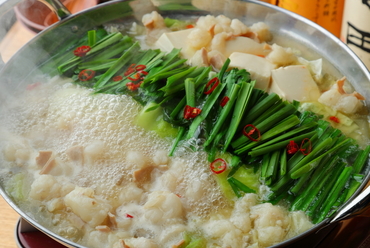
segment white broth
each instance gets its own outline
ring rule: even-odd
[[[2,121],[2,136],[7,137],[1,141],[3,166],[11,178],[8,184],[8,193],[14,197],[28,213],[54,232],[90,247],[118,247],[119,239],[123,239],[130,247],[167,247],[181,242],[183,232],[188,231],[205,237],[209,245],[240,247],[254,244],[263,247],[278,243],[307,229],[312,225],[302,212],[288,212],[283,206],[273,206],[269,203],[261,204],[258,195],[248,194],[234,204],[225,199],[216,184],[207,162],[205,153],[182,150],[176,157],[168,157],[167,152],[171,144],[171,140],[160,138],[153,132],[146,131],[136,125],[134,119],[140,106],[128,96],[106,95],[91,95],[91,91],[78,87],[59,78],[55,78],[50,81],[25,92],[20,101],[8,111],[14,112]],[[41,168],[36,162],[39,152],[50,150],[56,163],[47,173],[40,175]],[[132,174],[140,169],[149,171],[148,178],[133,179]],[[82,157],[74,156],[66,154],[71,149],[82,149]],[[21,183],[19,174],[28,179]]]

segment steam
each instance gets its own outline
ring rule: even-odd
[[[4,0],[0,0],[0,41],[2,41],[14,23],[16,19],[12,8],[4,10],[6,9],[3,8],[7,8],[7,6],[4,2],[6,1]],[[1,54],[0,55],[0,71],[4,64]],[[13,2],[15,1],[11,1],[9,2]],[[1,48],[1,43],[0,46]]]
[[[22,1],[20,0],[0,0],[0,17],[2,17],[8,12],[12,10],[14,6],[18,4],[18,3]],[[35,0],[31,0],[33,1]]]

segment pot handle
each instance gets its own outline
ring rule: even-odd
[[[67,17],[71,15],[71,13],[63,4],[60,0],[37,0],[43,3],[47,6],[58,16],[59,20],[62,20]]]
[[[365,212],[370,206],[370,186],[369,186],[350,202],[346,205],[330,220],[329,224],[332,223],[347,219],[354,218],[352,217],[358,216]]]

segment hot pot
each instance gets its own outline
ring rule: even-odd
[[[118,1],[110,1],[76,14],[72,15],[57,1],[47,0],[48,4],[53,7],[60,17],[60,21],[41,32],[17,52],[0,70],[0,80],[1,86],[0,99],[1,105],[6,104],[6,100],[9,95],[16,97],[17,93],[24,85],[37,82],[38,75],[43,73],[43,65],[53,66],[55,62],[53,58],[65,44],[71,41],[71,37],[78,37],[86,33],[89,29],[104,24],[119,23],[127,19],[140,21],[143,14],[156,10],[166,17],[176,14],[188,15],[223,14],[229,17],[242,19],[249,25],[256,22],[263,21],[269,26],[274,38],[273,42],[300,50],[306,59],[324,58],[324,70],[338,78],[344,75],[357,91],[366,97],[366,106],[370,105],[370,73],[362,62],[348,47],[332,34],[314,23],[298,15],[275,6],[256,1],[234,1],[230,0],[222,1],[192,1],[188,0],[178,1],[153,1],[154,5],[144,0]],[[370,199],[370,188],[364,189],[370,178],[370,172],[360,187],[344,206],[339,210],[335,216],[327,219],[313,227],[309,230],[289,240],[283,242],[272,247],[314,247],[331,229],[334,223],[360,214],[366,209]],[[29,215],[22,210],[6,193],[2,182],[0,182],[0,192],[2,196],[8,203],[13,208],[30,224],[59,242],[69,247],[83,247],[57,235],[38,223]],[[0,13],[4,13],[4,9],[13,7],[18,1],[9,1],[4,4]]]

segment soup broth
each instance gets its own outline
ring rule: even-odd
[[[9,110],[7,118],[2,120],[2,136],[7,138],[1,141],[4,152],[2,157],[8,177],[7,190],[34,218],[57,234],[90,247],[112,247],[122,239],[136,247],[166,247],[176,244],[182,240],[184,231],[196,236],[209,237],[209,244],[220,244],[219,235],[224,237],[224,243],[232,246],[257,243],[269,245],[301,232],[312,225],[302,212],[288,212],[283,206],[273,206],[269,203],[261,204],[258,195],[247,194],[235,205],[224,197],[208,168],[207,156],[203,151],[195,152],[183,147],[175,157],[168,157],[167,152],[173,141],[158,136],[155,132],[149,132],[135,124],[135,118],[141,106],[129,96],[121,95],[92,95],[90,90],[76,86],[64,79],[54,78],[25,92],[18,103]],[[52,158],[56,162],[48,172],[40,175],[40,168],[36,161],[42,151],[52,151]],[[70,154],[71,149],[79,150],[83,147],[83,159]],[[145,171],[142,178],[132,178],[132,173],[139,170]],[[252,221],[256,222],[255,226],[250,225]]]

